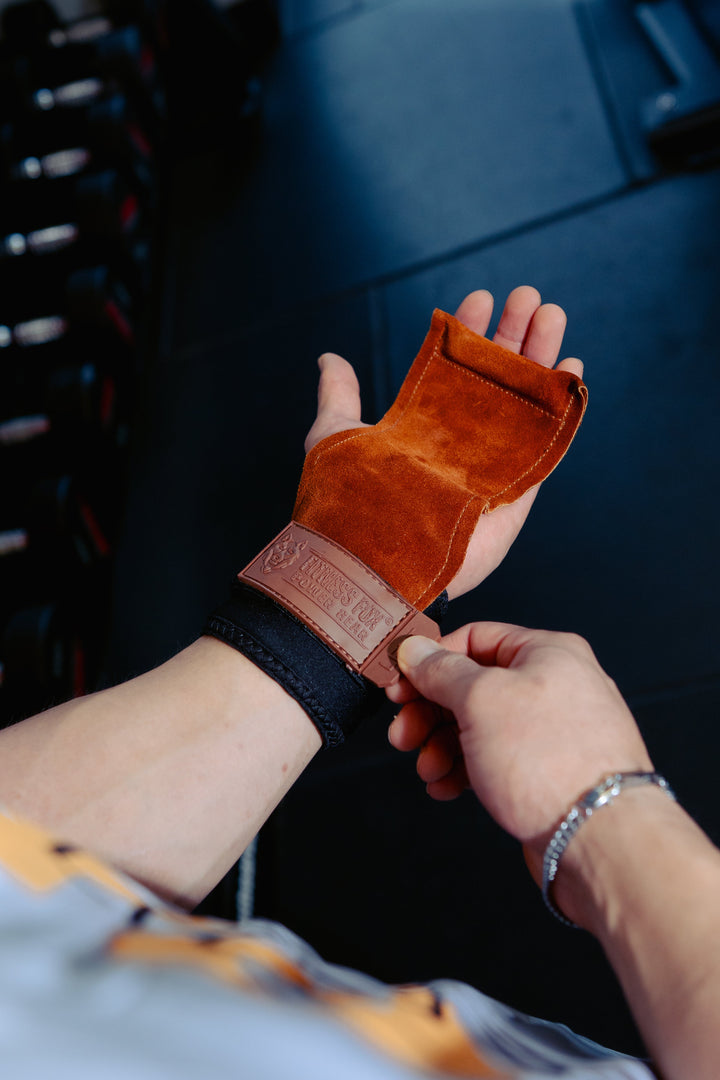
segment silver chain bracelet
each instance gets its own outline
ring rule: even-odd
[[[572,807],[548,843],[543,860],[543,872],[542,893],[545,904],[551,913],[565,925],[574,928],[580,928],[563,915],[550,897],[550,888],[556,877],[560,861],[571,840],[585,821],[597,810],[611,803],[625,788],[651,784],[659,787],[675,802],[676,797],[667,781],[656,772],[632,772],[611,774],[598,785],[582,796]]]

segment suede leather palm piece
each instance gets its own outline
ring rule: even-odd
[[[576,374],[547,368],[502,348],[468,329],[455,318],[436,309],[428,335],[390,410],[376,426],[339,432],[319,442],[307,455],[292,519],[337,541],[380,575],[412,605],[422,610],[447,587],[462,565],[472,533],[480,515],[512,502],[547,477],[564,455],[583,417],[588,389]]]

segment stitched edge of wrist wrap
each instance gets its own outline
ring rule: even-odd
[[[243,654],[283,687],[302,707],[319,730],[325,747],[339,746],[365,716],[378,709],[385,699],[385,694],[366,678],[351,670],[344,661],[318,638],[309,627],[270,597],[234,579],[229,598],[208,617],[203,632],[224,642]],[[447,593],[443,592],[424,612],[438,622],[448,609]]]

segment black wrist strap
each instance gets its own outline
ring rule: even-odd
[[[318,728],[325,746],[338,746],[357,726],[361,719],[377,709],[385,699],[385,693],[367,679],[351,670],[343,660],[287,609],[262,592],[234,580],[229,598],[208,617],[203,632],[223,641],[245,655],[276,681],[298,702]],[[443,592],[424,612],[437,622],[445,614],[448,604],[447,592]]]

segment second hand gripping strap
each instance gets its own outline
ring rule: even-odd
[[[297,699],[318,727],[327,746],[338,744],[379,697],[376,688],[397,679],[393,648],[409,633],[439,634],[431,618],[442,612],[446,588],[458,572],[480,515],[512,502],[547,477],[563,457],[581,421],[587,401],[587,389],[577,375],[545,367],[491,343],[443,312],[436,311],[427,337],[389,412],[373,427],[342,431],[321,441],[307,454],[291,524],[240,573],[229,600],[210,617],[205,630],[246,654]]]

